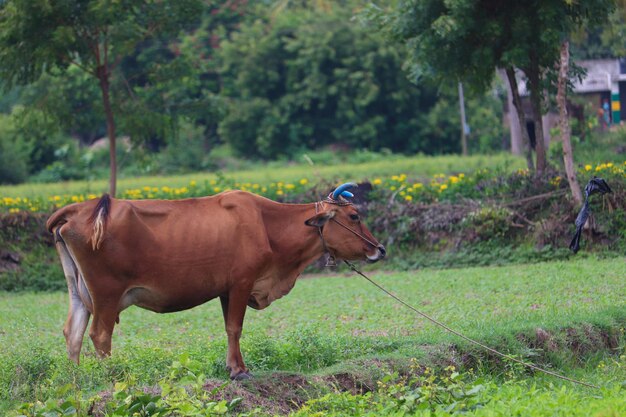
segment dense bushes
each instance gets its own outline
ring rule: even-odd
[[[395,152],[447,153],[460,151],[458,120],[458,99],[455,82],[440,89],[423,81],[417,85],[410,82],[402,70],[404,57],[401,48],[386,43],[368,28],[350,20],[350,10],[341,10],[333,14],[324,12],[285,13],[269,25],[259,21],[243,29],[223,45],[222,58],[225,66],[223,95],[230,98],[228,110],[220,124],[220,134],[240,155],[273,158],[277,155],[292,155],[295,151],[339,143],[348,147],[374,150],[389,149]],[[473,147],[482,152],[500,148],[503,129],[500,122],[501,101],[489,96],[468,99],[468,113],[478,140]]]

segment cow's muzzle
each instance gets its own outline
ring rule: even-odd
[[[367,262],[372,263],[374,263],[382,259],[386,256],[386,250],[384,246],[383,245],[379,245],[376,247],[376,251],[374,255],[366,255],[367,257]]]

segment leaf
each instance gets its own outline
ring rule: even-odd
[[[240,397],[236,397],[238,398],[235,398],[228,403],[228,408],[232,410],[234,408],[242,402],[244,400]]]
[[[482,385],[476,385],[469,390],[465,392],[466,396],[472,396],[477,394],[484,389],[484,386]]]

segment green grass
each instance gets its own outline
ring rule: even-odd
[[[490,156],[482,155],[463,157],[454,155],[433,157],[427,156],[415,156],[411,157],[398,155],[384,156],[365,162],[336,162],[328,164],[320,157],[312,155],[313,165],[305,162],[294,163],[274,162],[247,170],[222,172],[234,181],[266,184],[279,181],[286,182],[296,182],[304,177],[313,182],[321,178],[328,180],[347,181],[360,180],[403,173],[415,177],[425,177],[440,173],[468,172],[481,168],[505,167],[508,171],[524,167],[524,160],[506,153]],[[100,194],[108,189],[108,182],[104,180],[72,181],[51,184],[29,183],[12,186],[0,186],[0,197],[24,198],[47,197],[57,195],[74,195],[84,193]],[[218,178],[215,172],[197,172],[199,173],[171,176],[154,176],[122,178],[118,182],[118,190],[134,189],[146,186],[155,187],[167,186],[172,187],[188,186],[191,180],[201,182]]]
[[[584,343],[586,325],[614,333],[625,326],[626,264],[623,259],[589,259],[514,266],[439,270],[428,270],[400,273],[373,272],[374,279],[413,305],[465,334],[514,354],[557,367],[559,371],[601,384],[615,383],[614,379],[594,370],[603,356],[573,357],[571,351],[536,354],[520,341],[520,334],[532,338],[537,327],[553,333],[564,327],[580,335],[580,343]],[[203,371],[209,376],[228,378],[223,367],[226,345],[219,303],[215,300],[194,309],[174,314],[160,315],[133,307],[122,313],[113,338],[113,357],[104,361],[95,360],[92,344],[86,337],[81,366],[75,367],[66,358],[64,340],[61,331],[66,315],[67,295],[59,293],[0,294],[0,411],[23,401],[49,398],[57,388],[66,384],[77,384],[84,392],[93,393],[111,386],[112,382],[131,377],[143,384],[152,385],[167,372],[167,366],[184,353],[201,362]],[[357,276],[341,275],[300,280],[290,294],[263,311],[248,310],[241,349],[249,367],[256,373],[278,370],[312,373],[348,361],[371,357],[427,358],[433,351],[431,347],[455,345],[462,350],[476,354],[477,350],[413,314]],[[552,379],[537,376],[536,381],[546,388],[550,383],[563,384]],[[500,372],[497,365],[484,364],[486,372]],[[617,376],[626,379],[623,368]]]

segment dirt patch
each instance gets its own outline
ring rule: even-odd
[[[257,398],[256,404],[262,408],[263,410],[272,414],[286,414],[301,407],[308,399],[315,398],[319,391],[313,382],[303,375],[284,373],[272,373],[272,374],[256,379],[245,381],[240,385],[248,391],[248,396],[252,395]]]

